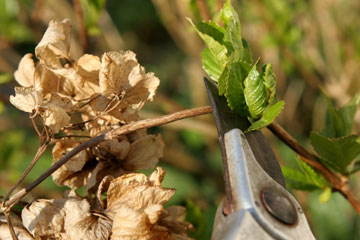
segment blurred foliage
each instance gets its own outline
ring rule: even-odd
[[[242,24],[242,34],[253,51],[253,57],[271,63],[278,80],[277,95],[287,103],[277,120],[302,143],[309,146],[307,137],[312,129],[319,132],[325,127],[327,103],[318,89],[322,88],[338,107],[349,101],[360,88],[358,77],[360,54],[360,34],[359,1],[333,0],[324,1],[268,0],[233,0]],[[216,0],[149,0],[81,0],[89,40],[88,53],[97,54],[110,50],[130,49],[136,52],[140,63],[149,71],[153,71],[161,80],[160,88],[154,102],[147,105],[141,115],[145,118],[177,111],[186,108],[207,104],[207,98],[202,79],[204,73],[201,68],[200,55],[203,45],[184,17],[190,17],[196,21],[203,19],[218,19],[222,1]],[[36,152],[38,141],[37,136],[27,115],[20,112],[7,103],[16,83],[12,80],[8,81],[17,67],[18,62],[25,53],[32,52],[51,19],[69,18],[75,26],[71,55],[76,58],[82,52],[79,40],[79,25],[72,1],[60,0],[0,0],[0,109],[0,195],[4,194],[22,173]],[[165,125],[148,131],[162,133],[166,146],[165,155],[161,164],[167,172],[164,183],[168,187],[174,187],[178,190],[170,204],[182,204],[188,207],[188,218],[198,229],[192,236],[196,239],[209,239],[216,208],[223,196],[223,187],[221,159],[216,132],[211,115]],[[319,203],[320,190],[312,193],[294,192],[305,211],[317,239],[360,239],[359,218],[344,198],[335,192],[327,203]],[[279,141],[264,132],[268,136],[279,159],[286,166],[301,170],[293,153]],[[64,190],[56,186],[49,178],[38,187],[25,200],[30,201],[35,198],[60,196]],[[29,183],[51,165],[51,152],[47,151],[23,184]],[[354,174],[351,179],[355,192],[359,192],[358,175]],[[359,115],[355,115],[355,131],[359,131]]]

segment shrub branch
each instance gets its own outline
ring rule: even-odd
[[[206,114],[212,112],[212,108],[209,106],[205,106],[203,107],[195,108],[181,111],[173,113],[150,119],[141,120],[124,125],[116,129],[111,130],[106,132],[91,139],[81,144],[68,153],[62,158],[58,162],[54,163],[51,167],[32,183],[15,194],[7,201],[4,198],[4,202],[2,204],[2,210],[6,211],[9,209],[19,201],[38,185],[73,157],[80,152],[88,148],[96,146],[102,142],[119,136],[125,134],[138,130],[142,129],[166,124],[171,122],[190,117],[194,117],[199,115]]]

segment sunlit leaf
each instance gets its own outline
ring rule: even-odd
[[[268,101],[269,104],[272,104],[275,99],[276,89],[276,77],[272,69],[272,68],[271,64],[265,64],[263,67],[263,72],[264,84],[266,88],[269,92]]]
[[[250,113],[253,118],[257,119],[265,109],[266,107],[266,90],[262,77],[256,68],[257,64],[255,63],[249,73],[244,82],[245,87],[244,91],[246,102],[248,106]]]
[[[226,1],[223,6],[221,13],[221,18],[223,22],[224,27],[227,28],[229,25],[231,20],[233,19],[238,22],[239,22],[239,19],[237,14],[234,10],[231,4],[231,0],[226,0]]]
[[[216,58],[208,48],[204,48],[201,54],[202,60],[202,64],[203,68],[212,80],[217,81],[218,81],[223,71],[223,67],[219,64]]]
[[[258,130],[271,124],[280,113],[284,106],[284,101],[280,101],[276,103],[263,112],[263,114],[260,119],[253,123],[246,131],[247,132]]]
[[[246,78],[247,74],[246,70],[244,68],[241,63],[237,62],[238,63],[233,63],[229,64],[228,69],[228,77],[225,95],[226,98],[229,106],[233,111],[238,113],[243,116],[249,116],[249,112],[248,107],[245,100],[244,91],[243,80]]]

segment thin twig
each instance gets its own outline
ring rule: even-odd
[[[6,194],[3,199],[3,201],[6,201],[10,195],[19,185],[24,179],[32,169],[35,165],[41,156],[45,151],[47,148],[49,144],[49,142],[46,142],[40,146],[37,151],[33,159],[27,168],[22,174],[15,184],[12,187]]]
[[[7,222],[8,226],[11,236],[13,240],[18,240],[18,239],[15,232],[10,216],[10,213],[7,211],[4,212]]]
[[[89,140],[81,144],[68,153],[62,158],[54,164],[36,180],[25,188],[22,189],[11,197],[9,200],[3,203],[3,208],[8,209],[10,208],[20,200],[28,193],[54,172],[68,161],[77,154],[85,149],[93,147],[106,140],[109,140],[120,135],[126,134],[134,131],[146,128],[162,125],[185,118],[192,117],[212,112],[212,108],[208,106],[203,107],[195,108],[177,112],[170,114],[151,119],[147,119],[134,122],[122,126],[116,129],[108,131]]]
[[[348,177],[343,176],[339,176],[334,173],[321,163],[317,157],[309,152],[294,138],[284,129],[276,122],[271,123],[268,127],[269,130],[286,144],[297,153],[299,154],[303,161],[304,161],[316,169],[325,176],[327,180],[331,183],[333,188],[341,193],[349,202],[353,207],[360,217],[360,203],[353,192],[350,190],[349,184]]]

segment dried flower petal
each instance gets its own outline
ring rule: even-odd
[[[53,20],[49,22],[49,25],[41,40],[35,49],[35,53],[37,58],[49,67],[54,69],[63,67],[61,62],[61,58],[66,60],[69,59],[70,38],[71,30],[71,25],[70,20],[66,19],[61,22],[55,21]]]
[[[41,92],[37,91],[32,88],[20,87],[15,87],[15,96],[10,96],[10,103],[20,110],[31,113],[33,110],[37,110],[42,103],[42,99]]]
[[[19,240],[33,240],[33,237],[27,231],[22,224],[20,220],[17,216],[12,216],[10,217],[14,228],[15,233],[18,239]],[[3,240],[12,240],[12,239],[7,222],[5,216],[0,216],[0,239]]]
[[[137,140],[131,144],[131,149],[125,160],[123,164],[124,168],[128,170],[145,169],[151,169],[155,167],[158,162],[159,158],[163,156],[163,152],[164,144],[160,135],[154,136],[156,135],[147,135]]]
[[[34,62],[32,58],[33,55],[31,54],[28,54],[24,55],[20,62],[17,70],[15,71],[14,76],[16,81],[23,87],[30,87],[34,86],[34,82],[35,66]]]
[[[124,204],[136,210],[142,210],[148,207],[153,205],[158,204],[164,205],[175,193],[175,189],[165,188],[158,186],[154,186],[150,180],[143,174],[137,173],[130,173],[132,174],[127,174],[115,179],[110,183],[108,191],[108,203],[106,211],[107,216],[113,219],[116,214],[118,207]],[[163,172],[158,170],[157,172]]]
[[[114,52],[109,52],[105,53],[102,57],[102,64],[99,77],[99,83],[101,91],[104,95],[111,94],[119,94],[123,91],[131,87],[129,83],[129,75],[133,68],[139,65],[137,61],[136,56],[133,52],[129,51],[123,52],[116,52],[112,51]]]
[[[151,233],[151,225],[147,216],[146,213],[135,210],[125,205],[120,205],[116,214],[113,221],[111,240],[143,240],[150,239],[152,234]]]
[[[63,199],[48,200],[46,199],[40,199],[25,207],[22,212],[22,220],[25,227],[36,237],[44,237],[77,240],[82,238],[77,237],[71,232],[76,229],[79,230],[78,224],[82,222],[84,219],[88,219],[91,215],[90,210],[90,206],[86,199],[82,199],[73,193]]]
[[[70,116],[66,113],[65,109],[64,109],[53,104],[49,104],[47,109],[45,109],[43,116],[45,120],[45,125],[49,127],[53,132],[54,133],[58,133],[62,127],[63,128],[66,125],[70,123]]]
[[[138,63],[135,55],[132,51],[121,52],[108,52],[103,55],[102,60],[102,66],[100,72],[99,83],[101,91],[105,95],[109,95],[114,94],[124,96],[123,101],[134,109],[140,109],[147,100],[152,100],[152,99],[159,84],[159,79],[152,73],[146,73],[144,68]]]
[[[86,151],[81,151],[51,175],[53,179],[57,185],[64,185],[68,186],[72,188],[77,188],[85,185],[86,184],[90,174],[90,172],[83,171],[83,176],[81,172],[88,160],[88,156]],[[69,152],[80,144],[79,142],[69,140],[56,143],[52,151],[53,155],[53,164],[61,159],[65,154]]]

